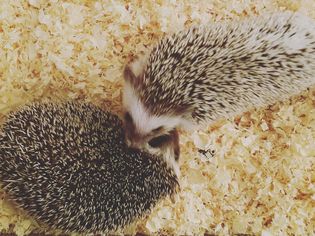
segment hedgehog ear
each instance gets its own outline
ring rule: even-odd
[[[147,63],[149,53],[147,52],[145,53],[144,53],[139,57],[136,58],[128,64],[126,66],[124,70],[124,80],[134,85],[140,82],[138,81],[141,79],[142,79]]]
[[[124,74],[124,79],[127,83],[128,82],[133,85],[136,83],[137,79],[136,75],[135,75],[130,66],[131,65],[126,65],[124,69],[123,76]]]

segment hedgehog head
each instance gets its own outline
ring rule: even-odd
[[[176,116],[161,115],[152,113],[148,107],[144,105],[139,96],[138,91],[144,86],[143,79],[143,73],[145,66],[145,57],[142,57],[141,59],[134,61],[125,67],[124,74],[124,78],[125,80],[123,96],[125,133],[126,143],[131,147],[144,149],[152,153],[163,153],[163,157],[167,156],[166,161],[178,162],[179,157],[179,144],[178,133],[176,128],[180,123],[180,117]],[[172,156],[164,155],[169,152]]]
[[[147,145],[153,147],[164,145],[173,139],[176,127],[180,125],[181,121],[180,117],[173,114],[169,114],[161,108],[153,110],[150,108],[155,108],[149,103],[144,103],[143,98],[148,96],[144,94],[148,86],[152,86],[152,84],[148,85],[149,81],[144,79],[144,74],[149,55],[150,54],[145,54],[130,63],[125,67],[124,74],[124,81],[125,79],[123,98],[123,102],[125,113],[126,139],[130,146],[141,148],[145,147]],[[155,94],[148,94],[152,97]],[[154,143],[156,145],[150,145],[150,143]],[[160,97],[157,101],[161,102]]]

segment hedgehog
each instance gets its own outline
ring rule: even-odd
[[[0,132],[0,183],[10,198],[35,219],[53,229],[58,229],[68,232],[90,233],[99,232],[110,232],[122,228],[149,213],[159,200],[168,196],[174,197],[179,188],[178,179],[175,173],[161,157],[149,153],[142,150],[129,148],[125,142],[122,122],[116,115],[102,110],[92,104],[77,102],[58,103],[34,103],[8,115],[7,119]]]
[[[174,129],[181,128],[188,130],[203,128],[210,123],[218,119],[227,118],[240,114],[248,109],[263,107],[288,98],[307,89],[315,84],[315,24],[313,20],[299,13],[281,12],[245,18],[239,21],[232,21],[219,22],[208,25],[194,26],[163,38],[152,49],[125,65],[124,76],[123,105],[125,112],[124,118],[126,142],[132,147],[143,147],[154,141],[155,144],[165,142],[166,138]]]

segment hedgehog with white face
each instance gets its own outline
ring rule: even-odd
[[[126,139],[130,146],[141,147],[151,143],[160,144],[167,140],[168,135],[177,127],[198,127],[220,118],[225,118],[245,111],[253,107],[262,107],[287,98],[300,92],[315,84],[315,25],[314,20],[296,13],[285,12],[253,17],[237,22],[225,22],[217,23],[207,26],[194,27],[174,34],[161,40],[149,53],[136,59],[126,66],[124,72],[125,83],[123,101],[125,112]]]

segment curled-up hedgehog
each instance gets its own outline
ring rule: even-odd
[[[203,26],[194,27],[174,34],[163,39],[147,54],[140,56],[125,67],[124,74],[125,83],[124,88],[123,101],[125,112],[126,140],[130,146],[139,147],[148,146],[153,141],[162,143],[169,134],[177,127],[199,127],[220,118],[224,118],[241,113],[253,107],[262,107],[287,98],[303,91],[315,84],[315,21],[298,13],[284,12],[251,17],[238,22],[224,22]]]
[[[124,133],[121,120],[115,115],[89,104],[73,102],[59,104],[49,103],[31,105],[10,114],[0,130],[0,184],[7,193],[10,199],[14,201],[31,216],[54,229],[60,229],[66,232],[78,232],[83,233],[108,232],[125,226],[148,213],[160,199],[170,195],[173,196],[178,188],[178,182],[176,174],[161,157],[136,149],[131,149],[125,144]]]

